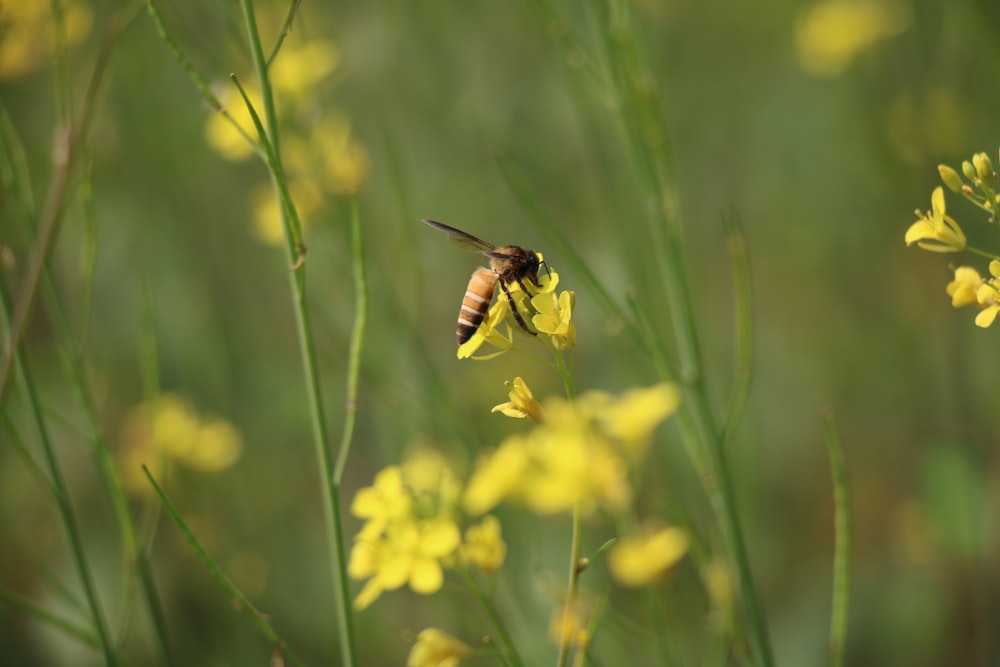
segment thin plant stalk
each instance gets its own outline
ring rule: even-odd
[[[212,558],[184,520],[175,506],[159,485],[146,465],[142,465],[143,471],[166,511],[217,583],[233,603],[236,610],[247,612],[256,628],[273,644],[283,657],[288,659],[294,665],[302,666],[305,664],[288,647],[286,641],[280,637],[270,622],[268,616],[257,609],[240,589],[236,587]]]
[[[669,145],[655,88],[636,39],[634,22],[628,3],[623,0],[608,0],[605,22],[605,53],[620,100],[621,120],[633,157],[645,178],[645,186],[653,202],[654,220],[650,227],[654,241],[659,247],[664,292],[673,324],[679,354],[680,376],[688,390],[680,411],[690,415],[697,440],[707,453],[714,475],[705,478],[705,488],[721,529],[728,550],[734,562],[754,661],[767,667],[774,663],[765,618],[755,586],[738,514],[730,467],[723,448],[723,439],[715,424],[703,383],[704,373],[689,281],[685,270],[678,200],[674,190]]]
[[[351,197],[351,229],[355,290],[355,311],[348,358],[348,366],[346,384],[345,417],[341,441],[334,473],[334,481],[339,486],[342,480],[351,445],[356,418],[362,351],[367,322],[368,292],[363,243],[357,197]]]
[[[522,667],[524,663],[516,650],[516,646],[509,634],[490,598],[482,589],[471,572],[466,568],[460,568],[468,588],[474,598],[489,619],[496,632],[500,645],[500,654],[505,663],[513,667]]]
[[[823,414],[824,429],[833,482],[835,512],[834,517],[835,543],[833,573],[833,588],[830,632],[829,639],[830,643],[829,662],[830,667],[842,667],[848,626],[851,568],[851,533],[852,517],[850,507],[849,489],[842,445],[832,412],[828,411]]]
[[[298,216],[289,194],[281,160],[278,121],[274,100],[267,69],[267,62],[261,42],[251,0],[241,0],[254,68],[263,101],[267,161],[277,197],[282,204],[280,208],[290,265],[290,283],[312,424],[314,447],[321,476],[324,510],[336,599],[338,603],[337,621],[343,665],[353,667],[357,663],[352,624],[353,620],[347,585],[346,556],[340,508],[340,485],[335,473],[323,407],[317,360],[315,353],[306,294],[304,250]]]
[[[4,287],[0,285],[0,297],[4,322],[8,327],[8,332],[14,360],[21,373],[27,401],[37,427],[48,474],[55,492],[54,496],[70,543],[72,558],[83,589],[93,624],[107,665],[111,666],[119,664],[113,645],[113,641],[101,607],[96,587],[83,544],[82,535],[64,478],[49,435],[26,355],[13,336],[9,300]]]
[[[559,651],[557,661],[557,667],[566,667],[571,648],[575,640],[574,633],[565,631],[567,619],[573,618],[579,587],[579,581],[582,570],[580,560],[582,549],[582,518],[579,501],[574,506],[572,518],[572,531],[569,570],[568,584],[561,626]]]

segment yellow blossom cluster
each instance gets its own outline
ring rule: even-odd
[[[959,252],[967,249],[981,256],[990,257],[989,271],[992,278],[984,279],[976,268],[960,265],[954,269],[954,278],[945,288],[955,308],[973,304],[980,309],[975,321],[977,326],[985,328],[991,326],[1000,310],[1000,255],[968,246],[966,237],[957,222],[946,213],[943,187],[939,186],[932,193],[932,210],[924,214],[917,211],[918,220],[910,226],[905,235],[907,245],[917,244],[921,248],[934,252]],[[985,153],[978,153],[962,164],[962,174],[947,165],[940,165],[938,169],[943,183],[950,190],[965,197],[971,203],[989,214],[990,224],[1000,224],[1000,198],[995,189],[997,175],[989,158]]]
[[[526,292],[516,280],[507,285],[510,299],[502,292],[472,337],[460,346],[457,353],[458,359],[471,358],[477,360],[488,360],[510,351],[514,347],[513,329],[519,328],[511,310],[512,305],[516,307],[522,319],[533,327],[533,332],[559,350],[569,350],[575,345],[576,331],[571,318],[575,299],[574,292],[566,291],[557,294],[555,290],[559,282],[559,276],[555,271],[549,270],[539,277],[537,286],[526,281],[524,285],[530,292]],[[473,356],[484,343],[488,343],[497,350],[489,354]],[[500,331],[501,324],[505,329],[506,334]]]
[[[370,163],[366,149],[353,135],[349,117],[336,110],[321,108],[315,93],[339,66],[340,56],[335,44],[325,39],[312,39],[301,43],[289,36],[268,71],[282,130],[281,153],[291,195],[304,227],[312,220],[312,215],[323,205],[323,194],[347,195],[356,193],[367,179]],[[250,112],[237,89],[229,85],[220,102],[231,118],[218,113],[209,117],[205,126],[205,137],[210,146],[227,160],[240,161],[253,156],[258,136]],[[251,203],[255,234],[264,242],[277,245],[284,241],[279,204],[270,184],[262,184],[251,192]],[[244,85],[247,97],[260,118],[264,114],[259,89]]]
[[[550,399],[542,406],[535,401],[523,380],[517,378],[510,402],[494,408],[517,417],[521,411],[538,424],[528,432],[511,436],[479,460],[462,498],[463,506],[472,514],[485,513],[503,501],[520,502],[541,515],[568,511],[578,505],[588,515],[600,507],[616,512],[625,509],[631,501],[632,494],[627,475],[630,465],[640,460],[653,429],[676,410],[680,393],[669,383],[633,390],[618,397],[602,392],[590,392],[571,402],[561,399]]]
[[[459,640],[436,628],[427,628],[419,633],[407,659],[407,667],[456,667],[462,658],[466,657],[471,651],[470,647]]]
[[[463,486],[440,454],[422,451],[409,458],[402,466],[389,466],[376,475],[373,485],[358,490],[351,507],[351,514],[366,521],[355,538],[347,573],[353,578],[367,580],[354,603],[359,610],[368,607],[385,591],[394,590],[406,585],[417,593],[430,594],[440,589],[444,580],[444,569],[473,566],[487,574],[498,570],[507,554],[499,522],[494,516],[485,516],[480,522],[468,528],[463,536],[459,526],[458,503]]]
[[[232,466],[241,454],[243,446],[241,434],[228,422],[218,418],[200,416],[188,402],[176,395],[166,394],[154,402],[141,404],[132,409],[125,421],[122,430],[123,449],[120,457],[123,481],[127,489],[136,494],[150,493],[151,489],[141,467],[145,465],[160,480],[173,462],[203,472],[216,472]]]
[[[0,3],[0,80],[10,80],[24,76],[36,70],[51,58],[55,48],[53,18],[53,3],[39,0],[23,0]],[[71,48],[82,42],[89,34],[93,18],[93,12],[90,6],[81,0],[63,0],[60,7],[63,37],[67,48]]]

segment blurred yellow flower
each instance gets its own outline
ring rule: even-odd
[[[270,245],[279,246],[284,243],[284,231],[280,211],[280,206],[273,187],[270,183],[260,183],[250,193],[254,234],[262,241]],[[324,203],[321,191],[311,181],[295,179],[289,182],[289,192],[296,207],[303,232],[312,224],[312,214]]]
[[[622,585],[628,587],[640,587],[649,585],[657,581],[677,562],[685,555],[690,545],[690,538],[684,529],[673,527],[653,529],[647,527],[635,535],[621,538],[612,548],[608,555],[608,566],[615,579]]]
[[[219,112],[215,112],[207,119],[204,131],[208,144],[224,158],[231,161],[241,161],[251,156],[255,149],[226,116]],[[248,108],[236,87],[230,83],[221,97],[220,102],[235,123],[252,139],[256,141],[259,137]],[[262,112],[262,100],[259,92],[254,87],[243,84],[248,97],[259,117]]]
[[[397,589],[406,584],[414,591],[423,594],[435,593],[443,585],[444,567],[455,567],[462,542],[462,537],[455,515],[461,486],[442,455],[420,450],[400,466],[390,466],[377,474],[373,486],[359,489],[351,506],[351,513],[367,521],[356,535],[348,566],[348,574],[354,579],[368,579],[354,602],[359,610],[371,605],[384,591]]]
[[[416,643],[412,647],[407,659],[407,667],[456,667],[462,659],[471,653],[471,648],[459,640],[436,628],[427,628],[418,634]]]
[[[304,95],[310,93],[319,83],[336,69],[340,61],[339,51],[333,42],[321,39],[313,39],[299,45],[292,40],[286,40],[269,69],[269,78],[275,90],[292,95]]]
[[[370,169],[370,161],[366,148],[351,135],[351,125],[347,117],[337,113],[329,112],[322,117],[311,133],[315,149],[321,157],[324,184],[335,194],[348,195],[357,193],[366,180]]]
[[[557,605],[549,624],[547,635],[552,643],[560,646],[564,645],[575,647],[579,650],[585,650],[591,639],[588,629],[589,619],[593,611],[593,602],[582,597],[578,597],[568,609],[565,604]]]
[[[919,219],[909,227],[905,235],[905,241],[908,246],[915,243],[923,249],[935,252],[958,252],[964,249],[966,245],[966,238],[956,221],[946,214],[944,194],[942,186],[937,186],[932,193],[932,211],[923,215],[918,209],[915,213]]]
[[[516,377],[513,382],[513,388],[509,393],[510,401],[493,407],[491,412],[500,412],[507,416],[515,418],[529,418],[534,422],[540,424],[544,422],[544,412],[541,405],[536,401],[530,389],[521,377]]]
[[[946,288],[946,292],[952,299],[952,305],[956,308],[970,304],[977,303],[977,293],[980,287],[983,283],[983,279],[977,270],[971,267],[963,266],[955,268],[955,279],[949,283]]]
[[[897,35],[909,26],[909,18],[902,6],[887,0],[822,0],[801,11],[797,19],[794,30],[794,37],[796,52],[800,65],[808,72],[822,76],[835,76],[840,74],[860,55],[877,43]]]
[[[123,451],[122,455],[123,479],[126,486],[131,492],[146,493],[152,491],[140,467],[145,464],[159,481],[171,461],[202,472],[216,472],[232,466],[240,456],[243,447],[242,436],[229,422],[216,418],[202,418],[184,399],[172,394],[165,394],[156,402],[138,405],[128,414],[122,429]]]
[[[473,526],[466,530],[464,542],[461,547],[461,556],[464,562],[472,564],[486,574],[491,574],[501,567],[505,559],[507,548],[502,538],[501,524],[494,515],[486,515],[479,524]]]
[[[597,393],[584,394],[574,403],[560,399],[550,399],[544,403],[545,421],[526,433],[509,437],[494,451],[481,456],[468,482],[462,501],[464,509],[473,514],[485,513],[506,499],[521,503],[540,515],[568,511],[578,505],[583,513],[588,514],[600,507],[616,512],[624,509],[631,500],[632,494],[627,477],[628,464],[636,461],[641,451],[637,444],[645,441],[654,427],[672,413],[678,402],[675,389],[666,384],[644,390],[635,390],[619,398]]]
[[[676,386],[668,383],[661,383],[652,387],[631,389],[627,391],[618,398],[595,391],[589,396],[584,396],[583,400],[593,400],[591,408],[604,431],[624,444],[627,451],[632,454],[642,454],[644,445],[656,427],[677,410],[681,399],[680,393]]]
[[[708,562],[702,567],[700,572],[702,580],[708,595],[710,605],[709,620],[713,627],[721,632],[726,632],[732,626],[733,618],[733,606],[735,598],[735,579],[731,568],[725,560],[717,558]]]
[[[51,57],[54,51],[52,3],[42,0],[13,0],[0,3],[0,81],[18,78],[35,71]],[[89,34],[93,16],[89,5],[79,0],[61,0],[66,47],[71,48],[77,45]]]

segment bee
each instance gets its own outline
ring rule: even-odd
[[[508,286],[515,282],[527,293],[526,280],[537,287],[540,262],[538,254],[532,250],[512,245],[498,247],[467,233],[439,222],[425,219],[424,223],[448,234],[454,244],[462,248],[480,253],[489,259],[490,268],[480,267],[471,276],[464,296],[457,323],[456,338],[459,346],[469,340],[479,327],[486,315],[498,284],[509,302],[511,311],[518,325],[529,334],[536,335],[528,326],[518,309]]]

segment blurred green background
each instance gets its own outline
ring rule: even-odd
[[[779,665],[820,664],[826,659],[833,541],[832,492],[820,411],[833,408],[844,441],[855,521],[848,665],[1000,665],[997,511],[1000,496],[994,331],[976,329],[971,311],[952,309],[944,292],[950,258],[903,247],[913,208],[928,209],[940,161],[955,166],[978,150],[996,155],[1000,6],[980,0],[847,3],[849,20],[806,2],[743,3],[641,0],[633,5],[669,131],[710,390],[720,412],[729,390],[734,340],[732,278],[721,220],[728,213],[742,219],[749,245],[755,312],[755,377],[749,408],[732,450],[741,510]],[[357,428],[345,484],[345,499],[417,444],[439,446],[466,471],[476,453],[522,427],[488,411],[507,397],[503,381],[522,374],[539,396],[562,391],[554,376],[518,355],[483,365],[454,359],[454,318],[465,281],[477,262],[418,221],[436,218],[499,244],[514,243],[541,251],[577,296],[576,387],[617,391],[658,381],[650,363],[553,252],[502,174],[500,159],[523,173],[536,197],[617,299],[633,292],[662,336],[670,332],[647,229],[650,208],[627,156],[606,82],[589,80],[580,62],[597,56],[601,26],[583,4],[556,3],[568,20],[556,30],[527,3],[381,2],[304,2],[286,45],[290,50],[320,39],[334,46],[329,72],[284,99],[283,134],[316,163],[343,149],[343,160],[304,186],[309,297],[331,432],[340,432],[354,295],[346,197],[355,168],[362,182],[359,200],[371,292]],[[75,333],[84,332],[85,367],[103,428],[117,453],[128,450],[126,422],[144,396],[143,343],[155,331],[160,389],[183,397],[204,419],[223,418],[242,434],[242,454],[236,464],[214,474],[178,467],[167,490],[218,561],[309,664],[337,664],[338,652],[320,496],[283,248],[262,241],[260,193],[268,178],[259,160],[227,161],[205,139],[211,113],[141,7],[63,1],[83,14],[66,73],[78,103],[114,12],[131,19],[115,41],[79,179],[51,263]],[[111,508],[100,492],[78,412],[56,354],[60,338],[44,306],[28,323],[26,342],[113,628],[122,615],[122,559]],[[151,558],[180,664],[264,665],[271,648],[221,594],[172,524],[162,518]],[[0,585],[65,614],[76,613],[59,588],[77,586],[55,505],[9,445],[0,448]],[[544,632],[553,582],[562,582],[569,521],[502,514],[512,555],[501,573],[502,603],[525,654],[550,663]],[[393,591],[356,617],[362,664],[402,664],[411,634],[431,624],[474,642],[486,626],[464,596],[446,592],[427,598]],[[36,202],[42,203],[50,182],[57,113],[49,24],[41,22],[29,65],[4,69],[0,97],[25,150]],[[179,46],[222,97],[233,72],[249,83],[252,74],[238,3],[167,0],[158,5]],[[99,654],[4,605],[0,609],[0,656],[11,665],[99,664]],[[673,427],[663,429],[646,483],[650,512],[678,506],[699,521],[710,516]],[[715,664],[701,645],[708,608],[689,565],[664,593],[689,664]],[[31,248],[6,197],[0,209],[0,240],[14,257],[5,282],[17,288]],[[993,248],[980,213],[949,193],[949,211],[978,244]],[[644,664],[612,630],[595,644],[596,664]],[[148,623],[139,612],[125,649],[133,665],[156,661]],[[16,57],[14,21],[0,6],[0,59]],[[286,5],[258,5],[268,50]],[[30,433],[20,388],[9,395],[3,412]],[[629,610],[641,604],[616,591],[609,606]],[[96,252],[91,303],[86,289],[90,251]],[[585,589],[601,590],[603,571],[583,580]],[[566,52],[567,33],[584,49]],[[329,117],[341,135],[331,148]],[[156,324],[143,324],[148,303]]]

